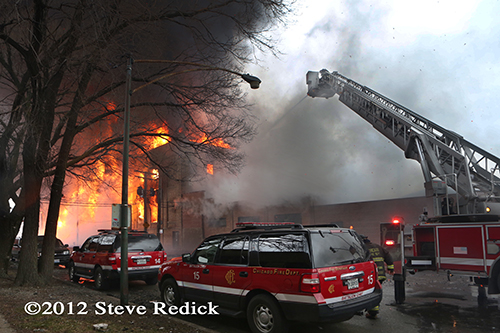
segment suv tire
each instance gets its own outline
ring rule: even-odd
[[[75,273],[75,266],[73,262],[71,262],[67,265],[69,266],[68,275],[69,273],[69,279],[74,282],[79,282],[80,278]]]
[[[253,333],[271,333],[286,332],[288,329],[288,322],[274,298],[268,295],[260,294],[252,298],[249,303],[247,309],[247,321]]]
[[[104,290],[108,288],[108,282],[106,278],[105,278],[101,267],[97,267],[94,274],[94,284],[96,289],[99,290]]]
[[[163,302],[169,306],[180,306],[181,303],[179,290],[177,284],[175,280],[171,278],[169,278],[162,282],[161,287],[161,298]]]

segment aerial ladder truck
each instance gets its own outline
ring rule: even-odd
[[[340,102],[359,115],[404,152],[406,158],[419,161],[423,173],[426,196],[433,198],[435,216],[424,216],[422,223],[413,225],[412,234],[413,256],[406,259],[406,268],[418,270],[440,270],[450,273],[468,275],[480,286],[487,285],[489,294],[500,294],[500,159],[463,138],[462,136],[439,125],[373,90],[354,81],[338,73],[323,69],[318,71],[308,71],[306,78],[309,97],[331,98],[337,95]]]

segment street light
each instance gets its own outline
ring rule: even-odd
[[[215,71],[213,70],[224,71],[239,76],[244,80],[249,83],[252,89],[258,89],[261,83],[260,79],[249,74],[242,74],[232,70],[208,65],[181,61],[140,59],[134,61],[130,56],[127,63],[126,78],[126,97],[124,115],[123,161],[122,178],[122,201],[120,209],[121,254],[120,275],[120,299],[121,305],[128,305],[128,298],[129,294],[128,285],[128,236],[129,220],[128,216],[129,212],[128,203],[128,185],[129,161],[130,116],[131,95],[141,89],[145,87],[168,77],[185,73],[197,71]],[[197,68],[179,71],[166,74],[144,84],[132,90],[132,66],[134,62],[139,63],[166,63],[192,66]]]

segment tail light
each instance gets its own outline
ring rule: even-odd
[[[165,251],[163,254],[163,262],[166,262],[167,260],[167,254]]]
[[[385,245],[387,246],[391,246],[395,245],[395,241],[393,240],[389,240],[389,239],[385,241]]]
[[[301,287],[300,288],[302,292],[315,293],[321,292],[320,291],[320,283],[319,276],[316,272],[312,274],[304,274],[302,277],[301,283]]]

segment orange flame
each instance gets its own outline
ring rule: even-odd
[[[207,164],[207,173],[211,175],[215,174],[214,173],[214,171],[213,164]]]
[[[168,128],[166,127],[162,127],[158,129],[157,128],[156,134],[161,135],[159,136],[155,136],[150,140],[149,149],[150,150],[154,149],[158,147],[166,144],[170,142],[171,140],[170,136],[168,134]]]
[[[204,133],[203,133],[193,140],[191,141],[204,144],[210,144],[214,146],[229,149],[234,149],[221,138],[210,138]]]

